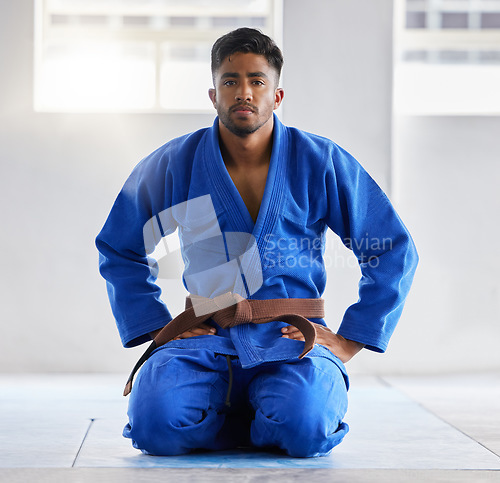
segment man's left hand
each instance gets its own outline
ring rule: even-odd
[[[340,335],[335,333],[328,328],[319,324],[314,324],[316,332],[316,343],[320,344],[326,347],[344,363],[348,362],[348,361],[364,347],[364,344],[354,341],[346,339]],[[303,334],[295,326],[288,326],[281,329],[282,337],[296,340],[305,341]]]

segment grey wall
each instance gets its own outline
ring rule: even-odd
[[[284,50],[285,55],[284,78],[285,98],[282,110],[286,123],[330,138],[354,155],[385,190],[390,190],[391,180],[392,134],[392,42],[393,0],[314,0],[305,2],[300,0],[284,0]],[[357,286],[360,275],[356,260],[331,232],[327,239],[326,264],[329,269],[327,287],[325,291],[327,323],[334,331],[338,328],[346,308],[357,300]],[[349,363],[351,371],[374,372],[374,363],[381,363],[380,357],[367,352],[359,355]]]
[[[398,178],[395,193],[401,214],[412,228],[413,235],[418,244],[421,260],[412,295],[407,308],[405,326],[393,344],[395,358],[406,356],[416,367],[412,370],[425,372],[462,370],[466,371],[500,369],[500,292],[498,242],[500,235],[500,142],[500,117],[402,117],[395,120],[396,153]]]
[[[282,119],[289,124],[330,137],[356,156],[385,189],[390,189],[392,172],[397,207],[416,240],[422,258],[414,289],[386,356],[363,352],[350,363],[351,371],[380,372],[431,372],[446,370],[500,368],[499,358],[491,353],[498,338],[499,286],[494,276],[499,263],[495,255],[498,211],[497,183],[500,148],[493,133],[499,129],[499,118],[401,118],[395,123],[396,157],[391,164],[392,0],[284,0],[285,100]],[[32,110],[32,0],[0,3],[0,195],[2,199],[2,245],[0,307],[0,370],[8,372],[33,371],[128,371],[142,349],[122,350],[109,308],[103,281],[98,274],[94,238],[103,223],[117,193],[132,167],[145,155],[174,136],[211,124],[213,116],[175,115],[83,115],[35,114]],[[329,325],[335,329],[347,305],[356,300],[357,268],[353,268],[346,250],[326,252],[333,262],[326,294]],[[171,282],[165,297],[175,313],[182,305],[176,285]]]
[[[384,189],[389,189],[391,158],[392,68],[392,0],[314,0],[305,2],[298,0],[284,0],[284,38],[285,60],[284,71],[285,101],[283,107],[285,120],[288,124],[332,139],[357,157]]]
[[[2,199],[2,228],[1,295],[0,371],[125,371],[144,349],[122,350],[106,296],[104,282],[97,271],[97,256],[94,241],[121,186],[135,164],[144,156],[171,138],[213,123],[213,116],[176,115],[48,114],[34,113],[32,109],[33,45],[33,0],[0,3],[0,157],[0,195]]]

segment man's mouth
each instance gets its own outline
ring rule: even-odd
[[[254,112],[254,111],[251,107],[243,105],[244,106],[237,106],[232,109],[233,112]]]

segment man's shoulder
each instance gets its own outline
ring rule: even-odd
[[[334,141],[326,137],[291,126],[287,126],[286,128],[289,133],[289,137],[292,143],[298,148],[307,149],[318,152],[320,154],[324,154],[325,151],[330,151],[338,147]]]
[[[173,138],[159,147],[146,157],[143,161],[148,160],[156,160],[161,159],[173,161],[173,160],[182,158],[183,154],[187,155],[191,151],[195,151],[204,135],[208,131],[209,127],[205,127],[195,131]]]
[[[288,132],[291,145],[290,153],[294,153],[297,164],[318,174],[333,170],[337,172],[358,172],[363,169],[361,165],[354,156],[330,138],[303,130],[295,127],[285,126]]]
[[[303,166],[307,165],[312,166],[316,169],[326,169],[328,165],[328,160],[334,160],[338,155],[341,149],[334,141],[326,137],[295,127],[287,126],[288,136],[290,147],[289,152],[294,154],[298,163]]]
[[[179,174],[189,169],[189,164],[193,162],[196,150],[200,144],[203,137],[209,128],[203,128],[198,130],[172,139],[159,147],[139,161],[134,168],[131,174],[130,178],[137,182],[146,180],[151,183],[154,180],[158,181],[162,179],[170,172]]]

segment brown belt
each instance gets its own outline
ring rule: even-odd
[[[135,366],[129,377],[123,395],[126,396],[131,392],[134,375],[155,349],[163,345],[183,333],[201,324],[210,318],[222,328],[228,328],[247,323],[260,324],[278,320],[294,326],[299,329],[305,339],[304,349],[299,358],[304,357],[314,346],[316,335],[315,326],[306,318],[324,318],[324,299],[291,299],[247,300],[236,294],[227,293],[212,299],[196,296],[191,296],[186,299],[186,310],[169,322],[156,336],[151,344]]]

